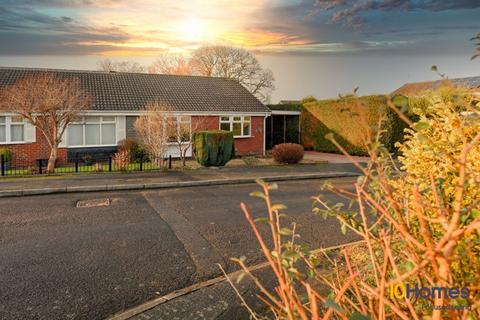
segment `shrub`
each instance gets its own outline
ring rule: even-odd
[[[245,203],[240,205],[257,238],[277,281],[274,290],[267,290],[245,265],[244,259],[236,259],[245,273],[252,278],[263,294],[258,298],[269,307],[275,319],[480,319],[480,306],[478,302],[480,277],[480,193],[478,189],[480,178],[480,104],[467,93],[456,91],[451,93],[430,93],[422,97],[422,108],[415,109],[420,120],[410,125],[405,142],[400,145],[402,171],[383,146],[378,135],[368,134],[375,139],[365,145],[372,160],[365,168],[356,164],[363,174],[354,184],[353,191],[327,184],[323,188],[349,200],[349,205],[331,203],[321,195],[315,198],[313,212],[324,217],[336,217],[340,223],[342,233],[351,232],[362,239],[361,245],[347,245],[335,255],[321,255],[325,250],[312,250],[297,240],[295,224],[285,227],[285,206],[271,202],[270,192],[279,186],[260,182],[262,190],[251,195],[266,200],[268,217],[253,219]],[[270,226],[268,242],[258,225],[263,222]],[[339,142],[331,138],[332,145],[340,147]],[[323,268],[321,257],[331,268]]]
[[[419,192],[432,204],[432,208],[425,208],[425,215],[432,219],[438,217],[437,209],[433,206],[438,196],[448,211],[452,211],[457,203],[462,207],[461,222],[467,224],[480,214],[478,203],[480,199],[480,143],[473,144],[464,161],[461,157],[466,143],[470,143],[480,132],[479,107],[475,107],[472,95],[466,91],[447,87],[435,92],[429,92],[419,97],[413,97],[409,98],[412,111],[420,118],[413,128],[407,129],[406,141],[398,146],[402,154],[399,158],[403,170],[408,173],[402,181],[394,183],[395,188],[404,196],[406,201],[412,203],[415,196],[414,189],[418,188]],[[455,281],[460,282],[472,282],[480,273],[480,234],[474,233],[459,240],[454,253],[460,257],[463,255],[465,246],[472,246],[473,252],[477,259],[464,259],[460,258],[451,266]],[[467,176],[464,182],[459,170],[460,161],[464,163]],[[442,236],[444,232],[441,228],[434,228],[431,235],[436,238]],[[461,202],[456,201],[459,183],[464,186]],[[466,115],[473,111],[477,115],[471,118]],[[436,184],[440,190],[432,189],[432,183]],[[473,213],[468,211],[473,209],[477,209]]]
[[[13,156],[13,155],[12,151],[6,148],[0,148],[0,158],[3,154],[5,162],[8,163],[12,160]]]
[[[155,163],[161,168],[163,168],[163,162],[162,160],[165,155],[168,148],[169,132],[171,125],[171,119],[168,115],[169,108],[160,104],[154,103],[148,105],[146,109],[147,112],[138,117],[134,124],[135,130],[137,133],[138,138],[143,149],[147,154],[150,160]]]
[[[114,165],[117,170],[123,171],[127,170],[130,163],[131,156],[129,152],[125,150],[115,153],[112,160]]]
[[[121,140],[118,145],[118,150],[119,152],[126,151],[131,155],[131,161],[135,161],[140,159],[144,153],[144,152],[137,141],[129,138],[128,138]]]
[[[91,165],[94,159],[93,155],[88,153],[86,154],[85,154],[81,157],[83,162],[87,165]]]
[[[340,153],[340,151],[332,142],[325,138],[327,134],[332,133],[341,146],[351,155],[367,155],[368,151],[366,144],[372,138],[367,136],[368,133],[377,134],[371,130],[376,129],[381,121],[381,128],[383,132],[381,141],[390,152],[396,153],[395,143],[402,140],[404,135],[403,130],[406,126],[399,118],[397,114],[388,107],[387,99],[384,95],[358,97],[347,96],[334,100],[321,100],[307,99],[304,103],[301,118],[301,129],[302,143],[306,149],[312,149],[323,152]]]
[[[196,160],[203,166],[209,167],[210,166],[223,166],[234,157],[235,153],[233,133],[226,131],[198,131],[193,133],[193,150]]]
[[[275,161],[286,164],[294,164],[298,163],[303,159],[304,155],[304,149],[302,145],[291,143],[282,143],[284,144],[279,144],[275,146],[272,150],[272,155]]]
[[[93,167],[94,172],[103,172],[103,165],[100,163],[95,163]]]

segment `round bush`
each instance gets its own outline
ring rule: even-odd
[[[4,148],[0,148],[0,158],[3,154],[4,158],[4,161],[7,163],[9,163],[12,159],[13,154],[12,154],[11,150]]]
[[[272,155],[275,161],[280,163],[291,164],[299,163],[303,159],[304,155],[304,150],[303,146],[299,144],[289,143],[282,143],[284,144],[279,144],[275,146],[272,150]]]
[[[128,152],[130,155],[132,161],[134,161],[139,160],[144,153],[138,142],[132,139],[128,138],[121,140],[118,145],[118,152]]]

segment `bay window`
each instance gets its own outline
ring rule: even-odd
[[[69,124],[68,129],[68,146],[89,146],[116,145],[116,117],[112,116],[86,116],[84,117],[79,117]]]
[[[229,131],[233,132],[234,137],[247,137],[251,136],[251,116],[221,116],[220,119],[220,129],[222,130]]]
[[[23,118],[18,116],[0,116],[0,143],[21,143],[25,142],[25,123]]]

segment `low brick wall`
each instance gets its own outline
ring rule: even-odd
[[[35,166],[37,159],[48,159],[50,152],[50,147],[43,134],[39,129],[36,129],[36,142],[32,143],[13,144],[1,145],[0,144],[0,148],[5,148],[10,150],[13,154],[13,164],[20,166]],[[67,148],[59,148],[58,153],[58,163],[61,164],[67,161]]]

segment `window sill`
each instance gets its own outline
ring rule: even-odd
[[[8,142],[0,142],[0,145],[12,145],[23,144],[32,143],[34,142],[18,141],[12,141]]]
[[[234,139],[251,138],[255,137],[254,136],[250,135],[247,136],[234,136]]]
[[[108,145],[84,145],[66,146],[66,148],[92,148],[109,147],[116,147],[119,145],[115,144],[110,144]]]

